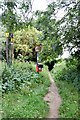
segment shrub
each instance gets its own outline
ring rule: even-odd
[[[3,73],[3,77],[4,76],[2,79],[4,80],[7,76],[7,81],[9,78],[10,84],[12,80],[14,83],[14,91],[10,90],[10,85],[7,86],[9,87],[5,89],[4,92],[6,91],[8,92],[3,94],[2,109],[3,113],[2,114],[3,119],[12,118],[14,119],[17,118],[21,119],[22,118],[26,119],[31,118],[43,118],[47,116],[49,111],[49,107],[47,103],[44,101],[43,97],[47,94],[48,90],[48,88],[50,85],[49,77],[48,76],[47,72],[47,67],[45,66],[44,70],[38,74],[34,71],[34,64],[25,63],[21,63],[15,62],[11,67],[11,68],[6,67],[6,68]],[[20,85],[18,84],[17,88],[15,88],[15,83],[14,78],[16,78],[17,84],[19,81]],[[13,74],[12,78],[9,77]],[[2,85],[5,85],[5,81],[4,84]]]
[[[2,91],[5,92],[13,90],[18,89],[20,90],[25,83],[26,85],[26,86],[30,87],[34,87],[36,83],[37,84],[41,83],[42,84],[43,83],[43,79],[40,78],[42,78],[40,74],[40,76],[37,75],[35,71],[32,70],[32,65],[28,63],[22,62],[24,63],[18,62],[20,63],[16,62],[10,67],[6,66],[8,67],[5,67],[4,71],[3,69],[2,78]]]
[[[58,86],[59,93],[62,99],[62,103],[59,109],[59,117],[62,118],[71,118],[75,119],[74,118],[78,119],[79,117],[79,110],[80,110],[78,102],[79,102],[78,90],[80,89],[79,78],[80,75],[78,70],[77,69],[77,62],[74,60],[66,60],[68,61],[63,61],[55,65],[54,69],[50,72],[52,72],[52,77],[53,75],[56,82],[57,88]]]
[[[56,64],[53,70],[52,69],[52,73],[53,73],[56,80],[62,80],[71,81],[77,89],[78,91],[80,88],[80,84],[79,83],[80,79],[80,75],[78,70],[77,69],[77,65],[75,60],[70,61],[69,59],[67,62],[64,61],[61,63]]]

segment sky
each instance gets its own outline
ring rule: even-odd
[[[34,10],[32,11],[41,10],[45,10],[47,8],[47,4],[46,0],[34,0],[32,9]]]
[[[48,5],[49,4],[54,1],[58,1],[56,0],[32,0],[33,3],[32,8],[33,11],[40,10],[45,11]],[[60,18],[64,16],[64,10],[60,9],[62,10],[59,10],[59,11],[56,16],[57,16],[57,19],[62,19]],[[1,9],[0,11],[0,15],[2,13]],[[0,2],[2,1],[4,0],[0,0]],[[13,0],[8,0],[11,1]]]
[[[42,10],[45,11],[48,5],[49,4],[53,1],[57,1],[55,0],[32,0],[33,2],[32,10],[34,11],[38,10]],[[59,10],[59,11],[56,16],[59,21],[64,15],[65,14],[63,9]]]

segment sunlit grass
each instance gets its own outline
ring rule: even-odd
[[[30,95],[25,95],[18,92],[14,92],[16,93],[9,93],[5,95],[4,94],[3,103],[3,108],[4,114],[3,112],[3,117],[8,118],[12,118],[10,117],[15,118],[42,118],[46,116],[48,112],[49,108],[48,110],[48,105],[44,102],[42,97],[40,95],[36,95],[34,92],[29,94]]]

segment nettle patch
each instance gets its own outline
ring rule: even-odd
[[[38,74],[34,71],[34,65],[32,62],[31,64],[23,62],[15,62],[10,68],[8,67],[5,68],[2,75],[2,90],[4,94],[3,95],[3,99],[2,104],[3,108],[3,112],[2,114],[3,118],[43,118],[48,115],[49,110],[49,106],[48,105],[43,99],[43,97],[47,94],[48,90],[49,85],[50,87],[50,82],[48,76],[47,71],[45,68],[44,71]]]
[[[42,83],[43,83],[43,77],[42,76],[37,74],[36,72],[32,70],[32,65],[28,63],[23,63],[19,62],[21,63],[15,63],[10,67],[5,67],[5,68],[2,74],[2,92],[12,91],[17,89],[18,90],[22,89],[22,87],[23,89],[25,85],[27,89],[28,89],[32,87],[35,87],[37,84]]]
[[[76,62],[72,61],[73,62],[72,64],[69,60],[68,62],[62,61],[64,62],[58,63],[53,67],[55,68],[51,71],[52,73],[53,75],[54,73],[54,79],[59,80],[70,82],[72,82],[72,83],[79,92],[80,86],[79,82],[80,80],[80,76],[79,72],[77,68]]]

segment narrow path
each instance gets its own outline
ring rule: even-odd
[[[50,74],[51,73],[48,73],[49,75],[50,80],[51,84],[49,88],[48,94],[44,97],[44,100],[48,102],[50,109],[49,114],[47,118],[59,118],[58,113],[59,115],[59,109],[61,102],[61,98],[58,92],[58,88],[57,88],[55,83],[53,79]]]

